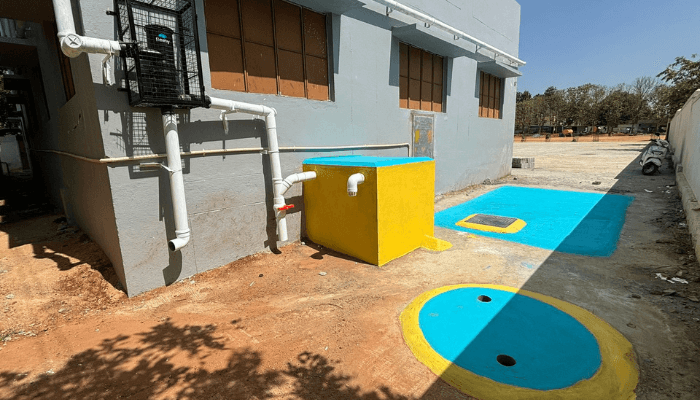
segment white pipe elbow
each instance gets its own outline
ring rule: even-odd
[[[316,172],[312,171],[306,172],[293,174],[289,176],[282,181],[283,188],[281,194],[284,195],[295,183],[304,182],[310,180],[316,179]]]
[[[190,239],[190,231],[188,228],[187,230],[179,231],[176,230],[176,238],[169,241],[168,244],[170,251],[175,251],[179,250],[187,245]]]
[[[365,181],[365,177],[362,173],[357,173],[352,175],[348,178],[347,185],[347,191],[349,196],[353,197],[357,195],[358,190],[357,186]]]
[[[119,55],[121,50],[121,44],[117,41],[80,36],[74,33],[69,33],[60,39],[61,49],[65,55],[71,58],[77,57],[84,52],[89,53],[93,53],[113,55]]]

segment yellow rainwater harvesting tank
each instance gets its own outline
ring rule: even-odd
[[[435,161],[429,158],[374,157],[362,156],[316,157],[304,160],[303,171],[315,171],[318,178],[304,183],[304,197],[307,237],[316,243],[375,265],[381,266],[420,247],[436,250],[444,250],[452,246],[447,242],[434,238],[434,191]],[[348,179],[355,174],[362,174],[355,196],[349,195]]]

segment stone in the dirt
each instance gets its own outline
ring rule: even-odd
[[[636,325],[630,322],[630,323],[627,324],[628,327],[632,328],[636,328]]]
[[[599,181],[596,181],[592,182],[592,185],[601,185],[601,182]]]
[[[68,309],[62,308],[57,311],[60,313],[65,313],[67,310]]]
[[[632,298],[639,299],[642,297],[640,295],[636,294],[632,294],[628,297]]]
[[[324,276],[328,274],[325,272],[319,272],[320,277],[321,276]]]
[[[664,290],[663,293],[664,296],[671,296],[677,293],[675,292],[677,291],[670,289],[666,289],[668,290]]]
[[[700,302],[700,298],[699,300],[698,297],[694,296],[690,296],[689,295],[688,300],[695,302]]]
[[[264,275],[263,274],[259,274],[259,277],[263,277]]]
[[[6,294],[6,299],[12,299],[16,296],[13,294],[8,294],[7,296]]]

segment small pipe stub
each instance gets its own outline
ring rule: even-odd
[[[363,183],[365,179],[364,175],[360,173],[358,173],[351,175],[348,179],[347,184],[347,188],[348,196],[353,197],[357,196],[358,187],[357,189],[358,185],[359,184]]]

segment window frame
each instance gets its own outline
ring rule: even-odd
[[[219,7],[234,7],[231,13],[237,15],[237,19],[230,31],[234,36],[229,35],[218,30],[211,15],[207,18],[207,4],[204,5],[208,51],[209,55],[210,83],[212,89],[258,94],[274,94],[280,96],[319,101],[332,101],[331,59],[329,14],[321,13],[294,3],[282,0],[270,0],[268,5],[258,0],[236,0],[236,2],[219,2]],[[236,47],[240,45],[240,63],[241,71],[234,71],[237,76],[215,76],[221,72],[231,72],[223,69],[213,70],[212,64],[225,64],[225,58],[231,59],[231,54],[218,54],[212,57],[212,43],[219,40],[219,46],[228,41],[233,47],[219,47],[218,52],[231,53],[236,57]],[[271,32],[263,32],[267,27],[259,28],[255,31],[249,29],[256,21],[246,21],[244,7],[269,7],[270,13]],[[278,32],[287,20],[278,19],[276,13],[280,13],[280,18],[285,7],[288,12],[291,7],[298,9],[298,22],[298,38],[294,38],[297,32],[289,36]],[[270,59],[254,64],[254,60],[246,57],[246,51],[254,47],[271,49],[275,64],[270,66]],[[265,79],[274,79],[274,90],[270,81],[257,83],[261,85],[268,85],[268,89],[255,87],[256,81],[260,76],[251,77],[251,67],[267,70],[267,75],[263,72],[261,76]],[[271,43],[262,43],[259,36],[272,33]],[[281,63],[292,60],[298,63],[300,58],[300,65],[290,64],[291,68],[281,68]],[[287,45],[290,41],[299,43],[300,48],[294,49]],[[324,31],[314,39],[308,37],[322,29]],[[246,38],[246,33],[250,34],[255,32],[258,37]],[[242,80],[242,84],[235,82]],[[274,69],[274,78],[271,70]]]
[[[479,69],[479,81],[478,85],[479,89],[479,104],[478,115],[481,118],[496,119],[502,119],[503,99],[503,92],[506,79]],[[486,93],[484,90],[486,85]]]
[[[399,41],[399,108],[426,112],[445,113],[445,95],[447,58],[412,45],[405,42]],[[424,68],[425,57],[430,57],[430,69]],[[417,59],[421,60],[417,69],[411,60]],[[424,91],[428,84],[430,88],[429,100]],[[411,94],[417,90],[417,97]],[[440,83],[435,83],[438,75]],[[425,80],[428,75],[431,81]],[[440,71],[436,71],[439,65]]]

